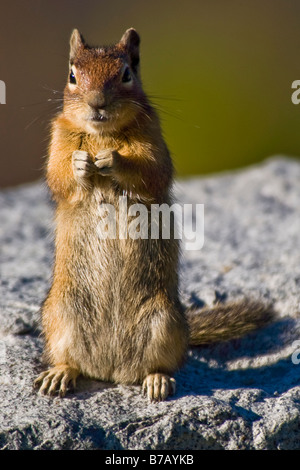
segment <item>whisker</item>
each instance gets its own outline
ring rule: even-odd
[[[141,111],[143,115],[151,121],[152,121],[151,116],[150,117],[146,110],[143,104],[138,102],[134,100],[130,100],[131,105],[132,104],[140,110],[138,111]]]
[[[63,95],[64,93],[63,91],[54,89],[50,87],[47,85],[42,85],[42,88],[45,90],[50,91],[54,94],[58,94]]]
[[[161,96],[163,95],[158,95],[150,93],[147,93],[148,98],[151,100],[169,101],[178,102],[183,102],[184,100],[180,98],[176,97],[172,95],[167,95]]]
[[[38,121],[40,117],[38,116],[36,117],[24,127],[24,130],[27,131],[34,123]]]

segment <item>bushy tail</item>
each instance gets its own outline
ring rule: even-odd
[[[275,314],[272,306],[259,301],[247,300],[232,302],[225,304],[220,303],[211,308],[207,307],[199,310],[193,307],[186,310],[186,315],[188,322],[190,332],[189,345],[200,345],[229,340],[240,337],[254,330],[264,326],[272,320]]]

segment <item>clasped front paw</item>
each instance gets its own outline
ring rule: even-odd
[[[85,179],[90,177],[91,175],[95,173],[96,170],[93,162],[92,159],[88,153],[88,152],[81,150],[77,150],[73,152],[72,157],[72,164],[74,176],[76,180],[81,181]]]
[[[110,175],[113,171],[114,164],[114,160],[116,153],[116,151],[111,149],[105,149],[98,153],[95,158],[95,162],[94,163],[97,168],[100,175],[105,176]]]

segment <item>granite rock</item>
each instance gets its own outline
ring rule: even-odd
[[[39,309],[50,285],[53,256],[53,207],[44,184],[39,182],[0,192],[0,255],[1,259],[0,308],[0,449],[176,449],[300,449],[300,443],[300,350],[300,162],[293,159],[274,157],[258,165],[238,171],[177,181],[175,191],[178,202],[185,204],[205,204],[205,241],[201,250],[191,251],[183,250],[180,282],[182,299],[186,304],[211,305],[217,301],[225,302],[247,296],[273,302],[278,317],[270,325],[241,339],[190,349],[185,366],[176,374],[177,394],[165,402],[150,404],[141,396],[139,387],[114,385],[83,379],[79,379],[77,391],[64,399],[41,397],[32,388],[33,380],[43,367],[41,360],[43,342],[40,334]]]

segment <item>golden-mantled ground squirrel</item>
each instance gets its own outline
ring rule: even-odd
[[[175,391],[175,381],[172,375],[182,364],[189,344],[195,345],[237,337],[265,323],[270,317],[270,311],[258,302],[242,302],[217,306],[199,311],[184,309],[178,296],[178,240],[171,239],[108,239],[99,237],[100,206],[103,202],[113,204],[118,212],[119,196],[127,194],[129,206],[140,201],[149,208],[151,204],[173,203],[171,193],[173,177],[172,162],[162,134],[158,117],[142,88],[139,69],[139,36],[134,29],[127,30],[119,42],[111,47],[89,47],[75,28],[70,39],[70,65],[68,79],[65,89],[63,110],[53,121],[47,173],[48,185],[57,204],[56,217],[56,255],[52,286],[42,309],[42,321],[46,356],[51,368],[40,375],[35,382],[41,393],[64,396],[70,383],[74,385],[79,374],[99,380],[125,384],[142,384],[142,391],[152,400],[162,400]]]

